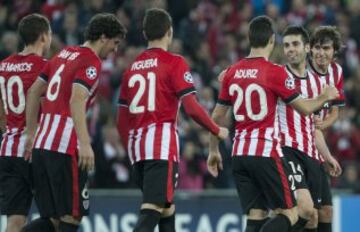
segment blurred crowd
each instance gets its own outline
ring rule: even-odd
[[[246,55],[249,49],[246,34],[249,20],[256,15],[265,14],[269,16],[275,21],[278,32],[277,38],[278,44],[271,59],[280,64],[284,63],[281,44],[281,33],[288,24],[304,25],[310,32],[319,25],[336,25],[341,33],[344,47],[337,59],[344,69],[346,102],[347,106],[341,110],[339,119],[332,128],[325,133],[333,155],[341,162],[344,172],[340,178],[333,180],[333,187],[338,188],[349,189],[355,192],[360,192],[360,101],[357,99],[360,93],[360,67],[359,63],[360,49],[360,1],[356,0],[180,0],[17,0],[0,0],[0,60],[18,50],[21,46],[16,35],[17,23],[24,15],[35,12],[41,13],[47,16],[51,22],[53,33],[53,40],[48,59],[66,45],[76,45],[83,42],[83,33],[85,25],[96,12],[113,12],[128,29],[126,40],[122,42],[117,53],[103,61],[99,93],[96,104],[89,117],[89,126],[96,155],[96,170],[92,175],[92,186],[96,188],[132,188],[131,169],[124,147],[120,144],[115,123],[118,94],[124,70],[146,46],[142,36],[141,25],[145,9],[152,7],[166,8],[173,17],[174,37],[170,50],[184,56],[190,66],[198,90],[197,95],[201,103],[208,111],[212,110],[216,102],[219,84],[216,78],[220,71]],[[179,189],[197,191],[212,188],[229,188],[233,186],[230,167],[231,139],[221,143],[221,149],[225,169],[217,179],[211,178],[206,169],[208,134],[181,111],[179,119],[179,132],[181,143],[181,155]],[[230,115],[225,121],[231,127],[232,120]]]

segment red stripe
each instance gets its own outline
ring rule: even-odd
[[[36,137],[34,141],[34,147],[37,142],[37,140],[38,140],[42,130],[43,130],[45,118],[45,117],[44,113],[41,118],[41,119],[38,131],[37,132]]]
[[[296,140],[296,130],[294,122],[294,115],[295,111],[292,107],[287,105],[286,108],[286,124],[288,131],[288,133],[292,141],[292,143],[293,145]]]
[[[148,127],[144,127],[146,128],[142,131],[142,134],[140,140],[140,154],[141,160],[144,160],[145,158],[145,154],[146,148],[145,150],[146,135],[148,131]]]
[[[294,203],[292,199],[291,192],[287,178],[280,158],[274,158],[280,178],[282,183],[284,194],[286,205],[289,209],[294,207]]]
[[[73,155],[71,156],[76,156],[78,148],[76,147],[78,146],[77,142],[77,138],[76,133],[74,129],[75,128],[73,128],[70,135],[70,140],[69,140],[67,149],[66,154]]]
[[[168,160],[168,166],[167,183],[167,202],[169,203],[173,202],[174,189],[173,188],[173,162],[172,160]]]
[[[132,155],[133,161],[136,162],[135,146],[137,131],[138,130],[134,129],[134,132],[132,136],[131,147],[130,147]]]
[[[262,130],[259,130],[258,138],[258,142],[256,148],[255,155],[258,156],[263,156],[264,152],[264,149],[266,140],[265,139],[265,135],[266,129]]]
[[[251,138],[252,131],[248,131],[250,132],[246,134],[244,138],[244,144],[243,153],[246,157],[249,153],[250,143],[251,141],[250,136]]]
[[[67,118],[62,116],[61,117],[58,126],[57,130],[56,131],[54,136],[54,140],[51,146],[51,150],[58,151],[59,149],[60,143],[62,136],[62,132],[63,134],[66,123]]]
[[[11,156],[13,157],[17,157],[18,153],[18,148],[20,141],[21,134],[19,134],[16,132],[15,136],[13,138],[13,142],[11,150]]]
[[[6,148],[6,147],[8,143],[8,133],[6,133],[5,137],[2,141],[1,150],[1,156],[5,156]]]
[[[45,133],[42,142],[41,140],[40,148],[43,148],[49,134],[51,130],[53,121],[54,121],[54,116],[52,115],[50,115],[50,119],[48,125],[48,126]]]
[[[156,160],[160,159],[161,152],[161,148],[162,136],[163,124],[159,124],[161,125],[156,125],[155,135],[154,144],[154,159]]]
[[[175,132],[176,133],[173,123],[170,128],[170,137],[169,152],[169,156],[171,156],[167,158],[170,160],[175,161],[177,160],[177,149],[176,136]]]
[[[78,164],[76,156],[71,156],[72,164],[72,201],[73,199],[72,206],[72,216],[77,217],[81,216],[80,215],[80,208],[79,203],[80,205],[79,194],[79,183],[78,174],[79,176],[78,169]]]
[[[236,156],[238,153],[239,138],[240,134],[238,130],[237,129],[234,137],[234,139],[235,141],[233,145],[233,149],[232,156]]]

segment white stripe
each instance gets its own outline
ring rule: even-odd
[[[69,142],[71,137],[71,133],[73,130],[73,122],[71,118],[69,117],[67,117],[65,125],[61,138],[58,149],[58,152],[62,153],[66,153],[67,149],[69,145]]]
[[[35,148],[40,148],[41,143],[49,125],[49,123],[51,116],[50,114],[46,114],[44,117],[44,123],[41,131],[40,132],[39,130],[40,134],[36,142]]]
[[[248,154],[251,155],[256,155],[256,150],[258,142],[259,130],[260,129],[254,129],[251,133],[249,149]],[[261,155],[260,153],[259,155]]]
[[[135,157],[136,161],[137,161],[141,160],[141,156],[140,143],[142,138],[142,134],[143,128],[139,128],[138,130],[137,128],[137,132],[135,138]]]
[[[24,151],[25,143],[27,135],[26,135],[25,131],[23,131],[20,137],[17,152],[18,150],[18,157],[24,157]]]
[[[267,128],[265,132],[265,142],[263,154],[264,157],[270,157],[273,145],[272,134],[274,130],[273,128]]]
[[[309,116],[306,116],[305,118],[306,128],[305,126],[306,132],[306,133],[308,141],[308,150],[306,151],[308,155],[312,156],[313,152],[312,145],[312,125],[310,123],[310,118],[308,117],[313,117],[313,115]]]
[[[161,154],[160,159],[165,160],[167,160],[169,155],[170,141],[170,137],[171,123],[164,123],[163,126],[162,134],[161,149]]]
[[[52,146],[54,140],[55,134],[59,125],[59,124],[61,117],[60,115],[55,115],[51,126],[49,135],[48,135],[46,140],[45,142],[44,149],[51,150],[51,146]]]
[[[14,138],[17,134],[16,133],[18,130],[18,128],[12,128],[11,130],[11,134],[6,137],[8,137],[8,141],[6,145],[5,156],[11,156],[12,154],[12,147],[14,143]]]
[[[232,153],[230,154],[235,155],[236,155],[235,152],[235,142],[237,138],[239,135],[239,133],[237,129],[235,129],[235,134],[233,138],[233,140]]]
[[[133,159],[132,149],[133,137],[134,131],[133,129],[129,131],[128,142],[127,151],[128,149],[128,155],[130,160],[132,164],[136,161],[134,160]]]
[[[328,74],[329,78],[328,82],[329,86],[333,86],[333,87],[335,86],[334,75],[334,71],[331,64],[329,65]]]
[[[282,101],[278,101],[278,107],[280,127],[280,131],[283,136],[285,140],[286,141],[282,141],[283,144],[287,146],[292,146],[292,138],[289,133],[289,126],[287,120],[287,108],[286,104]]]
[[[244,139],[247,133],[246,129],[244,129],[240,134],[239,138],[239,142],[237,152],[238,153],[234,155],[244,155],[244,149],[245,141]]]
[[[179,139],[178,132],[176,128],[175,132],[176,136],[176,140],[177,152],[177,156],[176,161],[179,162],[180,160],[180,156],[179,158],[180,154],[179,141]]]
[[[145,141],[145,158],[146,160],[150,160],[154,158],[154,152],[153,152],[155,136],[156,129],[156,125],[155,123],[148,125],[148,130],[146,134]]]
[[[303,146],[303,138],[301,128],[301,118],[300,114],[296,111],[294,109],[293,114],[294,125],[296,141],[298,145],[297,149],[303,151],[304,147]]]

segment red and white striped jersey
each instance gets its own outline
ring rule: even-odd
[[[296,90],[292,88],[291,81],[283,67],[279,66],[268,61],[265,58],[260,57],[256,58],[246,58],[231,66],[226,71],[219,96],[218,104],[228,105],[233,106],[233,110],[236,122],[234,127],[236,128],[232,153],[233,156],[250,156],[273,157],[282,157],[283,155],[281,150],[278,131],[277,100],[279,97],[288,103],[296,99],[299,95]]]
[[[26,55],[15,54],[2,61],[0,64],[0,90],[6,116],[6,131],[3,135],[0,151],[0,156],[23,157],[24,145],[26,137],[24,132],[26,123],[25,114],[25,108],[27,93],[28,90],[39,75],[43,67],[46,63],[46,60],[41,57],[34,54]]]
[[[43,149],[71,155],[76,155],[78,150],[77,137],[71,115],[70,106],[70,99],[72,92],[72,86],[75,84],[79,85],[89,92],[89,96],[86,105],[87,109],[92,105],[96,92],[98,84],[98,80],[101,67],[101,61],[95,53],[90,48],[84,47],[66,47],[52,58],[44,68],[39,78],[48,83],[46,97],[44,101],[39,125],[34,144],[34,148],[39,149]]]
[[[311,62],[309,62],[310,70],[310,72],[320,80],[321,86],[327,85],[336,87],[340,94],[339,98],[338,98],[334,100],[329,103],[325,104],[323,109],[318,112],[317,113],[323,121],[328,114],[331,107],[332,106],[338,106],[340,107],[345,106],[345,97],[343,87],[343,71],[341,66],[335,62],[333,62],[329,65],[328,70],[326,74],[322,74],[316,71]]]
[[[177,131],[177,116],[181,101],[181,97],[195,92],[193,81],[189,68],[183,57],[171,53],[159,48],[151,48],[141,53],[125,72],[123,78],[120,92],[119,107],[128,107],[129,118],[129,122],[122,122],[128,124],[129,131],[128,144],[127,150],[132,163],[144,160],[168,160],[179,161],[179,143]]]
[[[314,114],[306,116],[299,114],[295,109],[290,106],[286,105],[283,101],[279,100],[278,103],[278,111],[280,126],[280,131],[282,146],[288,146],[296,149],[305,153],[314,159],[318,160],[320,159],[318,151],[316,147],[315,140],[315,133]],[[286,65],[286,70],[290,78],[292,78],[294,84],[294,88],[301,94],[303,98],[313,98],[318,96],[321,92],[321,84],[318,78],[308,71],[306,77],[300,77],[296,75]]]

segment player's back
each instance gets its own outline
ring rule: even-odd
[[[175,123],[179,107],[180,101],[179,97],[187,93],[194,92],[192,77],[184,60],[181,56],[177,56],[159,48],[148,49],[138,56],[125,73],[123,84],[126,88],[121,89],[127,93],[126,99],[129,108],[130,118],[129,127],[133,129],[144,127],[153,123],[165,123],[163,122]],[[184,82],[179,84],[178,82]]]
[[[44,99],[38,131],[35,140],[34,148],[49,150],[72,155],[77,154],[77,139],[71,114],[70,105],[70,100],[72,92],[73,84],[77,84],[89,92],[89,96],[87,100],[87,108],[93,102],[98,84],[98,76],[101,66],[101,62],[97,55],[89,48],[85,47],[66,47],[49,61],[40,76],[41,79],[48,84],[45,99]]]
[[[290,102],[298,96],[296,92],[286,87],[287,75],[283,67],[274,64],[261,57],[254,58],[246,58],[231,66],[227,71],[224,78],[222,90],[219,99],[220,104],[232,105],[235,119],[236,121],[235,125],[236,131],[233,155],[252,155],[269,157],[282,155],[278,153],[280,149],[278,138],[278,124],[276,114],[276,105],[278,97],[283,98],[286,102]]]
[[[3,136],[3,140],[1,148],[0,156],[12,156],[23,157],[23,149],[25,138],[24,131],[26,122],[25,117],[25,109],[27,92],[40,73],[46,62],[46,60],[39,56],[34,54],[25,55],[15,54],[2,61],[0,64],[0,90],[6,116],[6,132]]]

